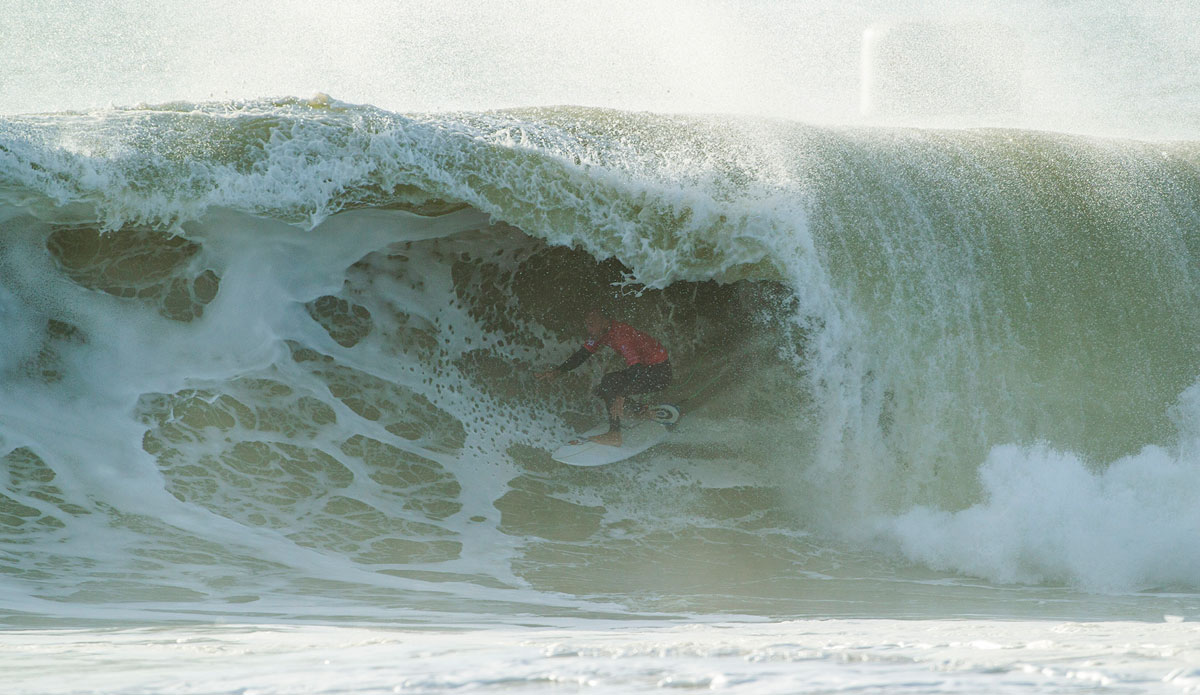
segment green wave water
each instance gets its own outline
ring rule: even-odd
[[[823,127],[747,117],[661,115],[575,107],[409,115],[324,99],[194,104],[13,117],[0,120],[0,313],[6,320],[0,449],[6,461],[0,569],[10,623],[40,615],[188,619],[209,615],[422,620],[426,612],[562,615],[726,611],[778,616],[816,611],[883,612],[895,587],[963,572],[995,581],[1121,591],[1196,588],[1200,569],[1188,560],[1200,519],[1192,509],[1198,302],[1195,274],[1197,146],[1019,131]],[[669,442],[632,461],[590,471],[554,464],[547,451],[602,416],[590,389],[604,365],[547,389],[531,373],[564,358],[582,336],[579,315],[597,303],[659,336],[671,352],[685,420]]]

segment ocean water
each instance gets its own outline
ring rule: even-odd
[[[1200,55],[1189,4],[616,3],[604,12],[570,4],[364,3],[345,8],[284,1],[253,9],[217,1],[182,4],[36,3],[7,8],[0,34],[0,540],[0,663],[7,693],[647,692],[680,688],[755,693],[1189,692],[1200,688],[1200,88],[1189,68]],[[595,305],[655,335],[670,349],[676,380],[664,396],[685,413],[669,440],[636,458],[595,469],[556,464],[548,452],[605,417],[590,389],[617,358],[605,354],[551,385],[532,377],[578,348],[582,314]]]

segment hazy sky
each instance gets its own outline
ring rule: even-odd
[[[222,0],[19,0],[0,23],[0,113],[51,111],[182,100],[199,101],[327,94],[342,100],[406,112],[575,103],[637,110],[751,113],[822,122],[861,123],[864,31],[873,26],[934,26],[944,33],[964,26],[1005,38],[983,46],[993,65],[1009,65],[1019,82],[1016,111],[973,117],[980,124],[1107,132],[1186,135],[1200,126],[1200,81],[1193,66],[1200,64],[1199,8],[1188,2],[942,2],[705,0],[587,2],[438,0],[368,0],[340,3]],[[936,84],[940,67],[930,66],[927,76]],[[969,31],[954,50],[972,44]]]

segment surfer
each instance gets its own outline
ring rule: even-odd
[[[607,345],[619,353],[626,361],[626,368],[605,374],[594,393],[604,401],[609,420],[609,431],[590,438],[596,443],[614,446],[622,446],[621,421],[627,396],[660,391],[671,384],[672,374],[667,352],[657,340],[625,323],[617,321],[598,309],[592,309],[584,316],[584,324],[589,337],[579,349],[560,365],[534,375],[540,380],[553,380],[579,366],[603,346]],[[634,414],[640,417],[647,417],[647,408],[639,405]]]

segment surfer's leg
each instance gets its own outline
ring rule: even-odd
[[[609,431],[603,434],[592,436],[590,440],[597,443],[614,446],[620,446],[623,442],[621,430],[621,419],[624,401],[624,396],[614,396],[605,399],[605,404],[609,419]]]
[[[625,398],[622,396],[617,396],[612,399],[608,405],[608,409],[610,432],[619,432],[621,428],[621,420],[624,414],[624,406]]]
[[[604,444],[620,446],[622,442],[621,431],[621,418],[624,414],[625,397],[628,392],[631,380],[630,369],[605,374],[595,392],[604,402],[606,412],[609,418],[609,431],[605,434],[592,437],[592,441]]]
[[[659,392],[667,388],[673,379],[669,360],[653,365],[634,365],[627,370],[630,374],[628,389],[628,394],[642,394]],[[650,419],[654,418],[651,411],[647,404],[635,403],[630,399],[633,406],[633,414],[640,418]]]
[[[605,375],[595,390],[595,394],[604,401],[606,411],[610,417],[610,424],[614,416],[618,418],[623,413],[624,397],[629,394],[630,379],[630,369],[611,372]]]
[[[609,409],[610,421],[610,425],[616,429],[620,429],[620,421],[624,414],[625,397],[621,396],[613,398]]]

